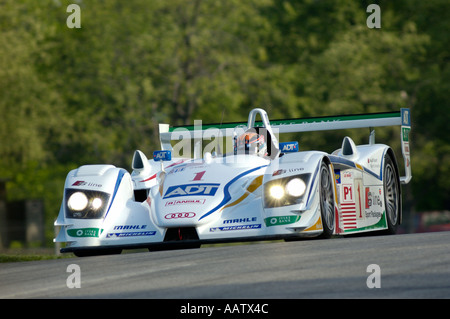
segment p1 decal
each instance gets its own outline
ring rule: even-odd
[[[169,187],[164,195],[163,199],[170,198],[185,196],[214,196],[218,189],[221,184],[213,183],[206,183],[202,184],[189,184],[174,186]]]
[[[354,202],[353,193],[353,186],[350,184],[344,184],[343,187],[343,202]]]

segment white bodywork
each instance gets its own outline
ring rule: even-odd
[[[399,179],[404,183],[410,182],[411,174],[409,155],[409,136],[410,124],[409,109],[404,109],[396,116],[362,119],[327,120],[319,119],[312,123],[296,120],[292,123],[270,123],[265,110],[255,109],[250,112],[246,127],[263,126],[271,135],[275,148],[270,157],[242,154],[234,154],[215,156],[206,151],[201,158],[174,158],[164,161],[149,160],[141,151],[135,151],[132,173],[112,165],[86,165],[69,172],[65,184],[64,198],[55,225],[61,227],[55,242],[66,242],[62,252],[111,251],[115,249],[144,247],[153,248],[183,244],[187,245],[228,241],[257,240],[321,235],[323,231],[319,191],[319,167],[323,161],[334,174],[333,187],[334,235],[387,229],[383,181],[383,162],[387,153],[393,154],[388,145],[376,144],[372,135],[368,145],[355,146],[349,137],[344,138],[343,147],[330,154],[318,151],[295,151],[295,144],[280,144],[276,135],[285,132],[397,125],[402,125],[402,149],[405,160],[406,176]],[[268,187],[281,180],[288,181],[294,178],[302,179],[305,183],[300,195],[285,204],[271,204]],[[160,125],[161,150],[172,150],[171,141],[178,139],[180,135],[170,131],[168,125]],[[233,130],[222,128],[210,129],[202,131],[186,129],[183,133],[185,137],[197,139],[207,132],[231,137]],[[261,118],[261,123],[254,120],[258,114]],[[284,152],[283,148],[290,148],[289,152]]]

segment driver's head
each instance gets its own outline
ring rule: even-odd
[[[236,146],[238,153],[253,154],[260,156],[267,156],[267,144],[264,135],[255,132],[248,131],[237,138],[236,142]]]

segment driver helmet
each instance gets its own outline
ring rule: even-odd
[[[267,146],[264,135],[253,132],[246,132],[238,137],[236,141],[236,148],[238,153],[251,154],[262,156],[267,156]]]

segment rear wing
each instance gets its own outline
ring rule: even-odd
[[[172,150],[171,141],[187,139],[192,139],[198,142],[204,139],[209,139],[219,137],[229,137],[235,135],[238,128],[241,132],[250,127],[266,127],[275,136],[280,133],[290,133],[347,129],[360,128],[370,128],[371,132],[369,140],[370,145],[375,143],[375,135],[372,128],[386,126],[401,126],[401,146],[405,169],[405,176],[399,178],[403,184],[406,184],[412,179],[410,157],[410,144],[411,116],[409,108],[401,108],[400,111],[378,113],[334,116],[303,118],[279,120],[273,120],[269,122],[267,114],[264,110],[256,108],[249,112],[248,122],[240,122],[213,124],[203,125],[202,121],[194,120],[194,125],[170,127],[168,124],[159,124],[161,147],[162,150]],[[255,120],[257,114],[261,116],[261,121]]]

